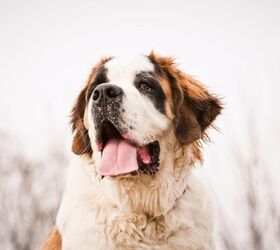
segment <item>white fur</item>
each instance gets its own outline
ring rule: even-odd
[[[107,62],[105,65],[108,70],[107,77],[111,82],[114,81],[118,81],[122,85],[123,83],[123,86],[127,84],[130,85],[133,81],[136,74],[142,71],[151,71],[155,70],[153,65],[146,56],[142,55],[136,55],[129,57],[120,57],[114,58]]]
[[[75,164],[71,167],[67,186],[57,219],[57,226],[63,238],[63,250],[80,249],[80,250],[99,249],[195,249],[212,249],[212,229],[213,221],[212,205],[205,191],[199,181],[186,169],[180,169],[182,177],[176,178],[176,171],[170,171],[166,169],[152,180],[134,181],[130,178],[117,180],[106,178],[102,180],[92,169],[92,164],[83,159],[81,164]],[[170,174],[166,179],[165,174]]]
[[[172,122],[155,108],[151,101],[140,93],[132,84],[136,73],[144,70],[153,71],[153,66],[144,55],[130,59],[114,59],[106,63],[110,83],[115,84],[123,88],[125,94],[122,107],[125,111],[122,116],[130,136],[141,145],[143,145],[158,139],[161,151],[159,172],[154,176],[142,174],[136,176],[108,177],[102,178],[96,173],[101,156],[95,144],[95,131],[91,112],[88,112],[89,128],[88,128],[93,151],[92,159],[81,158],[70,169],[66,189],[57,218],[57,226],[62,236],[63,250],[77,249],[81,250],[98,249],[108,250],[115,249],[162,249],[213,249],[212,242],[213,216],[211,202],[201,184],[192,173],[193,165],[195,161],[193,145],[183,146],[179,144],[174,134]],[[91,101],[87,106],[92,106]]]
[[[124,92],[124,95],[122,107],[125,111],[123,115],[123,119],[126,123],[121,124],[127,131],[128,133],[138,144],[143,145],[147,144],[153,141],[158,137],[162,135],[161,133],[167,129],[170,121],[162,114],[157,110],[149,98],[141,94],[133,84],[136,74],[145,71],[153,71],[154,67],[147,57],[142,55],[131,57],[120,57],[112,59],[105,64],[107,71],[107,77],[110,83],[118,86],[122,88]]]

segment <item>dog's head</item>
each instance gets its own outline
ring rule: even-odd
[[[175,142],[180,145],[189,145],[204,137],[207,128],[221,111],[221,105],[218,99],[212,95],[197,81],[180,71],[173,62],[172,58],[159,56],[152,53],[148,56],[141,55],[130,58],[109,58],[101,60],[93,69],[89,77],[86,85],[81,92],[72,111],[72,120],[74,135],[72,147],[73,152],[79,155],[85,155],[95,159],[97,171],[103,176],[150,174],[155,174],[160,168],[161,157],[165,154],[161,147],[167,139]]]

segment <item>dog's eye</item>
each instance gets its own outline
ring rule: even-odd
[[[144,90],[145,91],[151,92],[153,89],[148,83],[141,81],[139,84],[140,89]]]

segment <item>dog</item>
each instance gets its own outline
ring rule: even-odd
[[[67,184],[57,217],[56,224],[41,249],[50,250],[128,249],[143,250],[152,249],[156,250],[175,249],[213,249],[213,228],[214,224],[213,205],[207,191],[193,172],[196,165],[202,162],[201,142],[207,140],[206,130],[221,112],[222,106],[219,98],[212,94],[199,82],[181,71],[171,57],[164,57],[152,52],[148,55],[139,55],[131,57],[115,57],[103,58],[92,70],[85,85],[79,95],[72,110],[71,117],[74,132],[72,146],[72,151],[79,156],[76,163],[70,167]]]

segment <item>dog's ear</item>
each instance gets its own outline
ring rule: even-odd
[[[71,113],[71,117],[72,129],[74,133],[74,135],[72,143],[72,150],[75,154],[79,155],[88,154],[92,154],[92,151],[90,143],[90,139],[89,137],[87,128],[85,127],[84,120],[84,116],[86,108],[86,102],[87,86],[85,86],[79,95],[76,101]]]
[[[177,91],[178,93],[173,100],[174,104],[174,111],[175,117],[174,121],[175,127],[175,133],[177,138],[180,142],[184,144],[188,144],[198,139],[204,139],[205,131],[212,123],[215,119],[220,113],[222,108],[221,104],[218,98],[210,94],[203,85],[189,76],[181,73],[180,77],[174,78],[176,86],[174,89],[175,93]]]
[[[204,138],[206,128],[212,123],[218,114],[220,114],[222,107],[219,99],[209,93],[203,85],[178,69],[175,64],[173,58],[167,57],[163,57],[156,55],[152,52],[149,57],[153,62],[160,66],[162,73],[163,71],[170,84],[171,90],[172,92],[174,120],[175,134],[178,140],[179,141],[184,144],[188,144],[198,139]]]
[[[72,130],[74,133],[72,144],[72,151],[78,155],[82,155],[86,154],[90,156],[92,155],[92,150],[89,137],[88,130],[85,125],[88,121],[84,120],[86,119],[85,111],[86,113],[87,103],[88,87],[92,82],[98,71],[102,65],[111,59],[111,57],[104,57],[99,61],[91,71],[87,79],[85,87],[83,88],[78,97],[71,112],[71,116]]]

